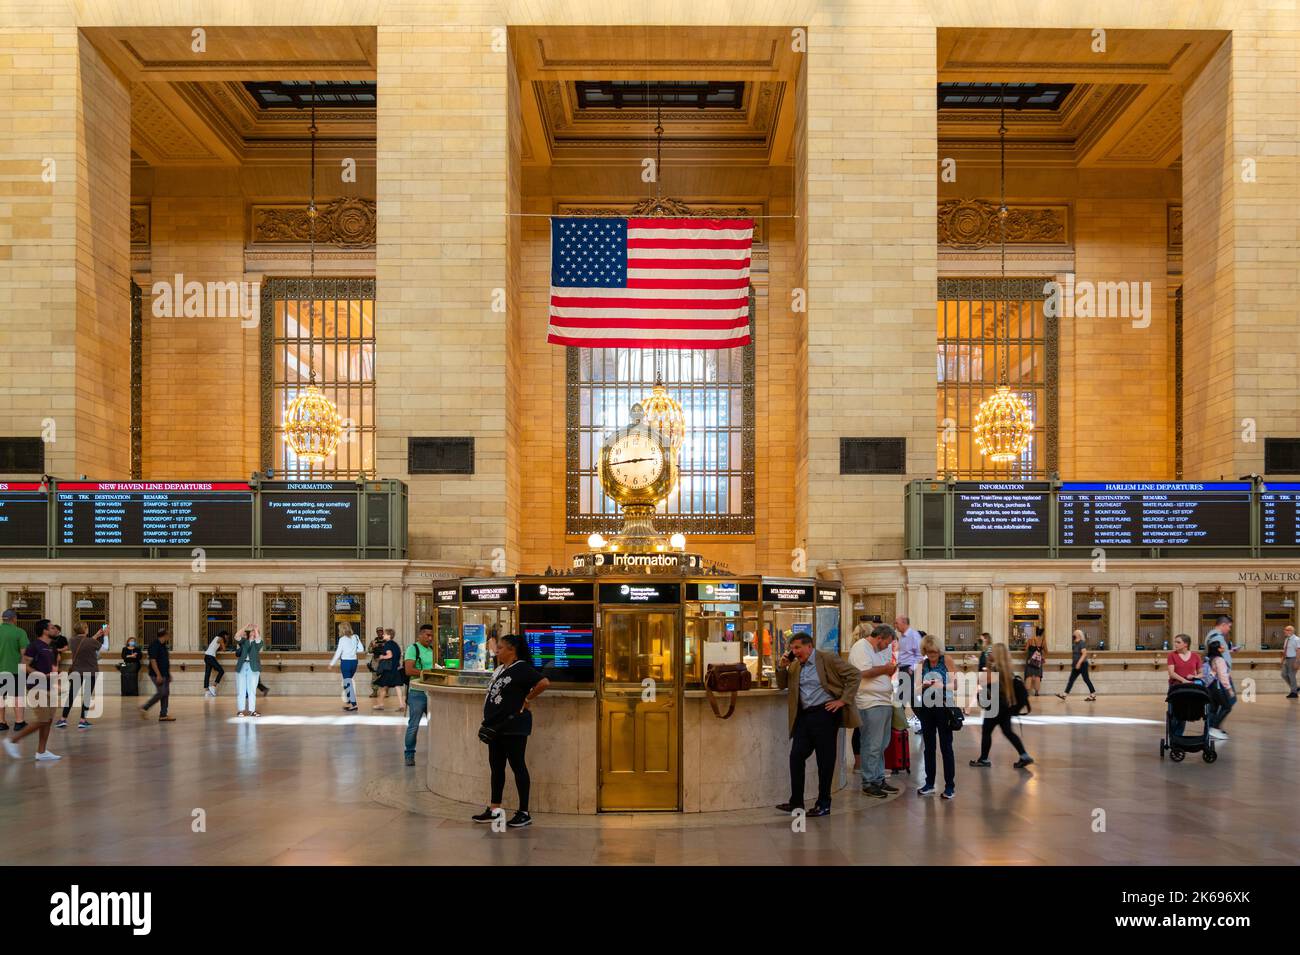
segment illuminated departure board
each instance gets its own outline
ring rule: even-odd
[[[1248,548],[1251,543],[1251,486],[1250,482],[1078,483],[1062,483],[1058,490],[1059,540],[1060,547],[1134,546],[1158,548],[1190,546],[1226,548]]]
[[[1268,483],[1261,492],[1261,523],[1260,546],[1300,547],[1300,483]]]
[[[57,547],[102,547],[107,546],[140,547],[250,547],[252,542],[252,488],[246,483],[143,483],[137,482],[103,483],[65,482],[57,486],[55,534]]]
[[[48,538],[48,492],[37,483],[0,482],[0,548],[46,547]]]
[[[953,521],[954,546],[959,547],[1030,547],[1045,548],[1049,546],[1050,484],[1043,482],[1026,483],[1010,482],[959,482],[954,486],[953,499],[954,508]]]

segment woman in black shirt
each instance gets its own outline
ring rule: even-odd
[[[549,687],[549,680],[532,666],[527,642],[518,634],[509,634],[498,639],[497,662],[485,699],[481,735],[489,735],[488,751],[491,780],[491,802],[484,812],[473,816],[473,822],[490,823],[500,809],[505,783],[505,770],[508,763],[514,776],[519,798],[518,810],[506,824],[511,828],[520,828],[532,824],[528,810],[530,779],[525,761],[525,750],[532,727],[532,715],[528,705]]]

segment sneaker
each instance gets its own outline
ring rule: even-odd
[[[801,803],[787,802],[786,803],[778,804],[775,808],[780,812],[788,814],[804,808]]]
[[[867,795],[873,798],[887,798],[888,794],[880,783],[867,783],[862,786],[861,791],[864,795]]]
[[[10,728],[9,724],[0,721],[0,732],[7,732]]]
[[[807,817],[814,818],[827,816],[832,812],[829,806],[816,805],[807,812]]]
[[[476,823],[490,823],[494,817],[494,812],[491,808],[485,807],[484,811],[471,817],[472,821]]]
[[[1212,728],[1208,731],[1211,739],[1220,741],[1229,739],[1229,736],[1223,731],[1217,728]]]
[[[1063,700],[1067,700],[1067,696],[1064,692],[1059,692],[1055,694],[1057,698]]]
[[[66,719],[59,719],[54,723],[55,728],[66,728],[68,724]]]
[[[507,823],[508,828],[522,828],[531,825],[532,821],[531,816],[527,812],[520,810],[515,813]]]
[[[6,754],[15,759],[21,758],[21,750],[19,746],[11,740],[7,738],[3,740],[3,746]]]
[[[952,787],[948,787],[942,792],[941,798],[945,800],[951,800],[955,798],[955,789]]]
[[[991,767],[992,765],[991,761],[983,758],[969,760],[969,765],[972,767]]]
[[[880,787],[886,794],[895,794],[901,791],[899,788],[891,786],[889,783],[883,781],[880,783]]]
[[[932,784],[925,784],[917,790],[917,796],[926,796],[933,795],[935,791],[935,786]]]
[[[82,720],[78,722],[77,728],[80,730],[87,730],[92,728],[92,724],[88,721]]]
[[[405,766],[415,766],[415,759],[413,755],[406,755],[405,758]]]
[[[26,727],[27,725],[26,721],[19,721],[14,724],[13,729],[16,732],[20,731]]]
[[[1294,699],[1300,696],[1300,693],[1295,692],[1287,693],[1287,699]],[[0,728],[5,728],[1,724]]]
[[[34,759],[37,761],[56,761],[63,758],[59,755],[48,751],[36,753]]]
[[[1026,768],[1034,763],[1036,761],[1031,757],[1026,755],[1013,764],[1013,768],[1018,769]]]
[[[210,698],[216,695],[213,689],[209,688],[204,689],[204,696]]]

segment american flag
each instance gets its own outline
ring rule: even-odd
[[[553,217],[552,223],[552,267],[548,343],[586,347],[729,348],[749,344],[749,279],[753,226],[752,219],[576,218]]]

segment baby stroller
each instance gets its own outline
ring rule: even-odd
[[[1209,738],[1209,719],[1212,699],[1208,689],[1198,682],[1172,686],[1167,693],[1165,735],[1160,744],[1161,759],[1167,751],[1172,761],[1181,762],[1188,752],[1200,752],[1205,763],[1213,763],[1217,758],[1214,742]],[[1174,723],[1181,720],[1184,724],[1182,735],[1174,735]],[[1194,734],[1189,733],[1190,728],[1187,724],[1201,722],[1201,729]]]

